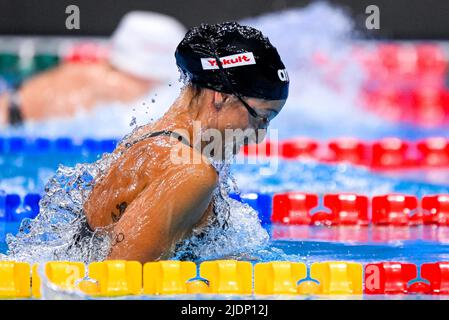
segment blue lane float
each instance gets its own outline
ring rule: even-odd
[[[39,202],[41,198],[41,194],[32,193],[26,194],[23,198],[16,194],[0,194],[0,242],[5,241],[6,234],[9,233],[15,234],[18,232],[22,222],[27,219],[33,219],[39,214]],[[233,194],[229,195],[234,199],[247,204],[255,209],[258,213],[259,219],[263,225],[267,225],[271,223],[272,195],[268,194],[252,192],[247,193]],[[112,147],[112,140],[104,143],[103,147],[98,141],[91,141],[88,143],[94,143],[96,148],[104,148],[107,146]]]
[[[16,194],[0,194],[0,223],[20,223],[24,218],[34,219],[38,214],[40,209],[39,202],[41,199],[41,195],[36,193],[28,193],[23,198]],[[248,192],[246,193],[236,194],[234,193],[229,196],[234,199],[247,204],[252,207],[258,212],[259,218],[262,224],[271,224],[272,198],[272,194],[264,193]]]
[[[30,193],[21,198],[18,194],[6,194],[0,195],[0,221],[7,222],[19,222],[25,218],[29,218],[32,219],[36,217],[39,212],[39,202],[41,198],[40,194]]]
[[[40,138],[12,137],[0,137],[0,154],[24,154],[43,153],[56,152],[60,153],[81,152],[97,153],[112,152],[115,148],[118,142],[116,139],[93,139],[89,138],[79,141],[66,137],[62,137],[55,139]]]
[[[6,236],[9,233],[16,234],[24,221],[33,219],[39,214],[39,202],[41,198],[40,194],[32,193],[26,194],[23,198],[16,194],[4,194],[0,194],[0,243],[5,242]],[[2,252],[1,247],[0,252]]]

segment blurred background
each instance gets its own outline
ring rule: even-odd
[[[188,28],[203,23],[216,23],[229,20],[238,20],[263,14],[293,8],[303,8],[316,1],[310,0],[239,0],[217,1],[193,0],[188,1],[172,0],[163,2],[147,0],[99,0],[94,2],[86,0],[43,0],[38,2],[22,0],[1,0],[0,5],[0,12],[4,13],[0,21],[0,34],[35,35],[57,35],[110,36],[115,29],[123,15],[132,10],[141,10],[158,12],[174,17]],[[404,39],[447,39],[449,35],[449,27],[447,23],[447,19],[449,12],[449,4],[442,0],[431,0],[427,1],[413,0],[397,0],[393,1],[383,0],[372,1],[362,0],[331,0],[326,3],[343,8],[353,19],[358,30],[377,38]],[[65,11],[66,7],[73,4],[77,5],[83,13],[82,18],[82,27],[78,30],[67,30],[64,23],[66,16]],[[368,32],[365,27],[365,9],[370,5],[378,6],[382,14],[382,25],[381,29]]]
[[[0,200],[8,212],[35,212],[38,208],[37,202],[47,181],[60,164],[69,166],[98,159],[102,153],[112,151],[117,141],[137,126],[153,121],[162,115],[178,95],[181,87],[173,53],[188,28],[201,23],[213,23],[234,20],[260,29],[277,48],[287,67],[291,82],[290,97],[283,111],[272,123],[280,140],[275,142],[283,160],[277,173],[265,167],[236,167],[235,174],[241,189],[265,192],[295,190],[318,192],[348,191],[369,194],[400,192],[418,196],[449,191],[449,90],[448,74],[449,1],[389,0],[364,1],[238,0],[217,1],[81,0],[0,0],[0,188],[4,193]]]

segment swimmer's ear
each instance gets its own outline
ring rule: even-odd
[[[232,95],[216,91],[214,93],[214,104],[217,109],[221,108],[223,105],[224,104],[229,102],[232,101]]]

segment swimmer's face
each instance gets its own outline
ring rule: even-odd
[[[250,143],[260,143],[265,138],[267,129],[271,120],[280,112],[285,104],[286,100],[267,100],[255,98],[250,98],[244,97],[242,98],[247,105],[246,108],[243,102],[233,95],[224,95],[223,102],[217,114],[218,118],[217,121],[218,129],[224,133],[226,129],[240,129],[246,132],[246,135],[234,142],[234,153],[238,152],[238,151],[243,144]],[[249,107],[253,110],[248,110]]]

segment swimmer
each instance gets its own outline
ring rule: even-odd
[[[167,84],[171,81],[176,80],[177,72],[176,68],[163,67],[168,65],[174,66],[172,53],[185,33],[185,29],[176,19],[157,13],[135,11],[125,15],[112,37],[110,48],[110,55],[106,61],[87,63],[64,62],[55,68],[37,75],[24,82],[22,86],[16,92],[0,95],[0,124],[17,125],[30,120],[38,121],[53,118],[71,117],[79,111],[91,109],[100,103],[116,102],[128,103],[146,94],[150,89],[162,84]]]
[[[142,127],[125,138],[115,151],[117,158],[97,180],[83,208],[90,231],[100,228],[110,231],[112,243],[108,259],[124,259],[144,262],[169,258],[178,242],[190,236],[193,230],[199,230],[212,222],[215,212],[213,199],[218,180],[218,175],[208,156],[203,153],[204,144],[193,145],[194,121],[200,122],[202,129],[215,129],[224,135],[225,129],[266,129],[271,121],[282,109],[287,99],[289,83],[287,73],[275,47],[258,30],[232,22],[213,25],[203,25],[190,29],[178,46],[175,53],[177,65],[187,81],[178,98],[160,120]],[[174,149],[202,160],[195,163],[175,163],[171,156]],[[231,147],[234,153],[238,151],[241,145]],[[254,134],[251,139],[258,140]]]

